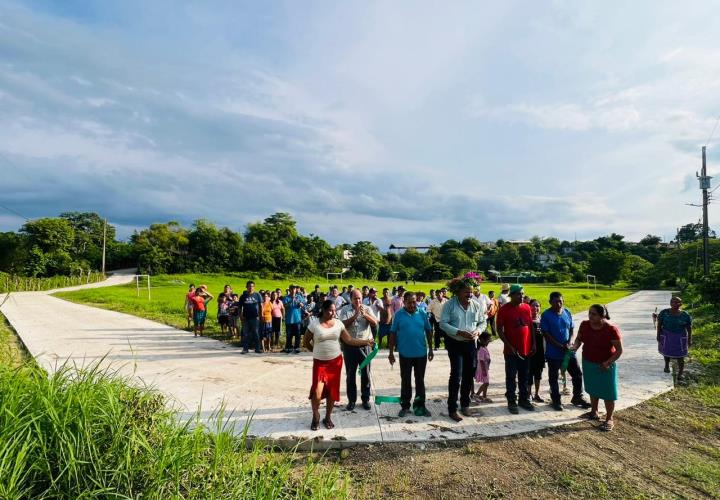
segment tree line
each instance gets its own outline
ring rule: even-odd
[[[585,281],[587,275],[594,275],[599,283],[612,284],[622,281],[641,287],[676,286],[679,281],[694,279],[701,270],[701,225],[689,223],[680,229],[675,241],[664,244],[659,236],[648,235],[638,242],[629,242],[621,235],[613,233],[593,240],[573,242],[535,236],[524,242],[499,240],[484,243],[471,235],[461,240],[450,239],[423,252],[411,248],[401,253],[383,252],[371,241],[332,245],[316,235],[303,235],[298,232],[296,222],[289,213],[275,213],[260,222],[248,224],[244,232],[240,233],[201,218],[187,228],[177,222],[157,223],[135,233],[126,241],[118,241],[113,225],[106,226],[106,269],[137,267],[145,274],[230,272],[249,273],[261,276],[316,276],[344,270],[348,278],[433,281],[444,280],[468,271],[481,271],[486,277],[520,275],[522,281],[554,282]],[[41,277],[75,274],[101,268],[104,221],[98,213],[68,212],[55,217],[30,220],[16,232],[0,232],[0,272],[24,276]],[[720,258],[720,243],[712,233],[711,258]]]

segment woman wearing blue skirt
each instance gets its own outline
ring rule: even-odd
[[[607,322],[610,318],[607,310],[603,305],[595,304],[590,307],[588,315],[589,319],[581,323],[578,332],[573,348],[575,351],[583,344],[582,360],[583,379],[585,390],[591,397],[591,410],[580,417],[592,420],[600,420],[598,412],[599,399],[604,401],[606,412],[605,420],[599,428],[604,431],[611,431],[614,426],[613,415],[615,407],[615,402],[618,398],[618,377],[616,360],[621,356],[623,350],[619,328]]]
[[[688,354],[688,349],[692,342],[692,317],[685,311],[681,310],[682,300],[678,297],[672,297],[670,304],[671,307],[663,310],[658,314],[657,321],[657,331],[658,351],[664,356],[665,364],[664,372],[670,373],[670,363],[671,359],[677,359],[678,363],[678,372],[677,376],[678,380],[683,378],[684,374],[684,359]]]

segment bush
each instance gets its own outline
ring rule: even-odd
[[[697,288],[703,300],[708,303],[716,305],[720,305],[720,263],[714,263],[711,268],[709,275],[700,279],[697,285]]]
[[[295,455],[287,453],[266,453],[258,442],[249,447],[243,435],[238,438],[219,412],[212,420],[213,432],[196,417],[180,424],[177,414],[165,408],[164,399],[158,392],[131,386],[127,380],[97,367],[75,371],[66,366],[49,376],[34,365],[13,370],[0,364],[0,479],[0,499],[33,498],[235,498],[320,497],[333,498],[347,495],[345,482],[336,469],[320,471],[310,462],[299,474],[294,467]]]

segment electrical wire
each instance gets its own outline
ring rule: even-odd
[[[714,126],[710,135],[707,140],[705,144],[705,148],[709,144],[713,137],[718,126],[718,123],[720,123],[720,115],[718,115]]]

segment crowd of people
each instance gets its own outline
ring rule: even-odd
[[[565,386],[568,375],[573,392],[569,404],[589,410],[581,417],[599,421],[599,401],[604,400],[605,416],[600,428],[608,432],[613,429],[614,404],[618,397],[618,377],[616,361],[623,353],[620,330],[609,322],[610,316],[605,306],[596,303],[589,308],[587,320],[581,322],[576,332],[571,312],[566,308],[561,292],[552,292],[548,298],[549,307],[542,312],[541,301],[526,296],[521,285],[503,284],[500,295],[482,293],[479,276],[470,273],[449,281],[446,287],[428,293],[408,291],[402,286],[379,290],[366,286],[360,288],[331,286],[326,293],[318,284],[311,293],[293,283],[285,290],[255,290],[255,283],[249,280],[243,293],[237,295],[228,284],[217,298],[217,320],[223,333],[240,339],[243,353],[280,351],[299,354],[301,346],[314,354],[310,397],[313,416],[310,428],[333,428],[332,411],[340,396],[341,372],[345,365],[347,410],[354,410],[358,402],[357,372],[360,372],[360,403],[363,409],[371,410],[370,361],[386,339],[389,364],[399,362],[401,383],[399,416],[404,417],[411,411],[418,416],[432,416],[425,404],[425,372],[436,351],[444,347],[450,362],[447,405],[449,417],[458,423],[471,414],[470,406],[493,402],[487,395],[491,360],[488,344],[496,337],[502,341],[507,406],[509,413],[518,414],[520,409],[534,412],[536,403],[545,403],[539,387],[545,370],[550,388],[550,406],[557,411],[563,411],[561,383]],[[665,357],[667,370],[671,358],[679,359],[682,376],[683,359],[691,342],[691,317],[680,309],[680,300],[674,297],[670,308],[655,316],[659,348]],[[186,310],[195,335],[202,335],[209,302],[214,298],[205,285],[191,286],[186,297]],[[320,419],[320,406],[323,399],[327,402],[325,418]],[[280,345],[282,323],[285,327],[285,348]],[[583,345],[581,363],[574,353]],[[583,396],[586,391],[590,397],[589,403]]]

